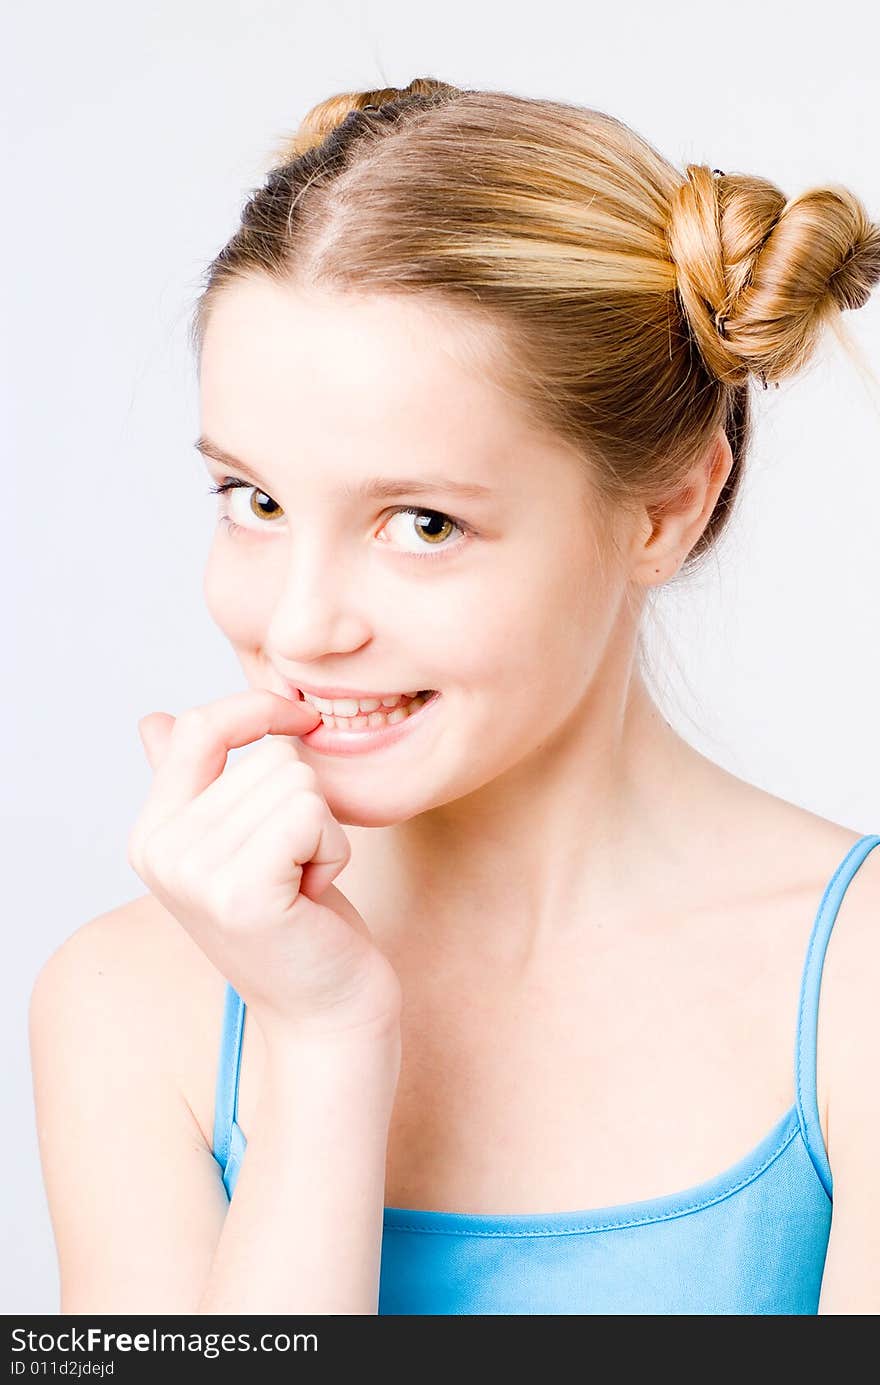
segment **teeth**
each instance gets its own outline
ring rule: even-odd
[[[380,707],[394,708],[407,704],[416,694],[401,693],[382,698],[360,699],[325,699],[303,692],[304,699],[323,713],[334,717],[352,718],[362,714],[369,714],[377,711]]]
[[[400,722],[416,712],[423,706],[427,698],[415,696],[408,704],[396,706],[392,709],[375,710],[368,714],[360,714],[347,717],[322,712],[322,723],[329,728],[351,731],[371,730]]]

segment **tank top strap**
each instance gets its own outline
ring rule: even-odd
[[[222,1018],[220,1054],[215,1093],[215,1109],[213,1139],[213,1152],[222,1169],[226,1168],[231,1152],[233,1122],[237,1122],[238,1112],[239,1080],[242,1052],[242,1040],[246,1010],[246,1006],[233,986],[227,981]]]
[[[871,850],[880,843],[880,834],[867,834],[853,844],[840,863],[826,886],[812,927],[802,976],[799,1001],[795,1061],[796,1103],[801,1132],[816,1171],[828,1196],[832,1197],[833,1181],[819,1117],[817,1085],[817,1039],[819,1000],[823,965],[831,932],[848,885]]]
[[[847,888],[865,858],[880,842],[880,834],[866,834],[851,846],[826,886],[811,930],[800,987],[795,1055],[796,1107],[801,1131],[815,1169],[829,1197],[833,1194],[833,1180],[820,1124],[817,1088],[817,1047],[818,1013],[823,964],[832,929]],[[227,981],[222,1018],[220,1053],[216,1084],[213,1153],[224,1170],[229,1162],[233,1144],[233,1125],[237,1122],[242,1041],[247,1008],[234,987]]]

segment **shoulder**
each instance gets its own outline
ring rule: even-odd
[[[112,908],[83,923],[60,944],[43,965],[36,978],[34,989],[73,982],[121,994],[131,1000],[140,996],[151,1001],[158,1017],[167,1017],[170,1003],[179,998],[185,1011],[187,988],[193,985],[217,989],[226,983],[174,917],[149,892]]]
[[[834,1181],[848,1138],[842,1113],[850,1097],[868,1077],[869,1052],[876,1049],[879,1028],[865,1050],[861,1046],[874,1026],[875,994],[880,975],[880,843],[846,873],[846,882],[819,970],[816,1051],[816,1082],[821,1126]],[[804,902],[796,937],[797,951],[794,959],[801,982],[807,960],[810,936],[824,896],[853,849],[866,835],[780,800],[774,800],[776,830],[767,837],[768,850],[784,865],[785,877],[793,882],[792,899]]]
[[[876,1080],[880,1059],[880,1012],[876,1003],[880,987],[880,848],[878,844],[866,855],[847,886],[830,936],[822,974],[817,1041],[827,1076],[827,1151],[833,1179],[833,1216],[819,1313],[880,1314],[880,1200],[877,1196],[880,1149],[880,1083]]]
[[[62,1312],[120,1311],[195,1312],[195,1287],[207,1276],[228,1204],[218,1167],[178,1074],[193,1060],[184,1051],[195,1026],[185,1007],[189,978],[200,975],[155,901],[140,899],[116,907],[82,925],[49,957],[33,984],[29,1016],[30,1053],[37,1135],[43,1181],[57,1252]]]
[[[871,1158],[875,1166],[880,1145],[880,1087],[876,1079],[880,1042],[880,1014],[876,1005],[880,983],[880,843],[865,856],[847,885],[832,929],[822,970],[817,1043],[824,1056],[828,1088],[828,1153],[837,1192],[838,1177],[864,1146],[865,1137],[871,1134]]]
[[[182,932],[180,926],[149,892],[110,908],[81,924],[59,945],[44,964],[43,972],[56,972],[99,955],[130,966],[156,956],[157,950],[164,951],[180,944],[176,934]]]
[[[211,1090],[211,1064],[215,1061],[226,981],[176,920],[151,893],[147,893],[113,907],[78,926],[45,961],[32,986],[29,1015],[32,1036],[36,1026],[46,1030],[45,1043],[60,1041],[66,1033],[94,1030],[96,1035],[118,1034],[120,1044],[135,1062],[156,1072],[161,1069],[183,1093],[207,1139],[204,1095]]]

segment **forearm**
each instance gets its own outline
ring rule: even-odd
[[[400,1065],[400,1037],[398,1029],[365,1042],[295,1043],[268,1051],[260,1098],[244,1157],[198,1311],[211,1314],[373,1314],[377,1311],[388,1131]]]

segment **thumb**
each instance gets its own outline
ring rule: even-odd
[[[170,714],[162,712],[148,714],[137,722],[138,732],[144,748],[148,762],[153,770],[157,769],[164,759],[168,743],[176,718]]]

